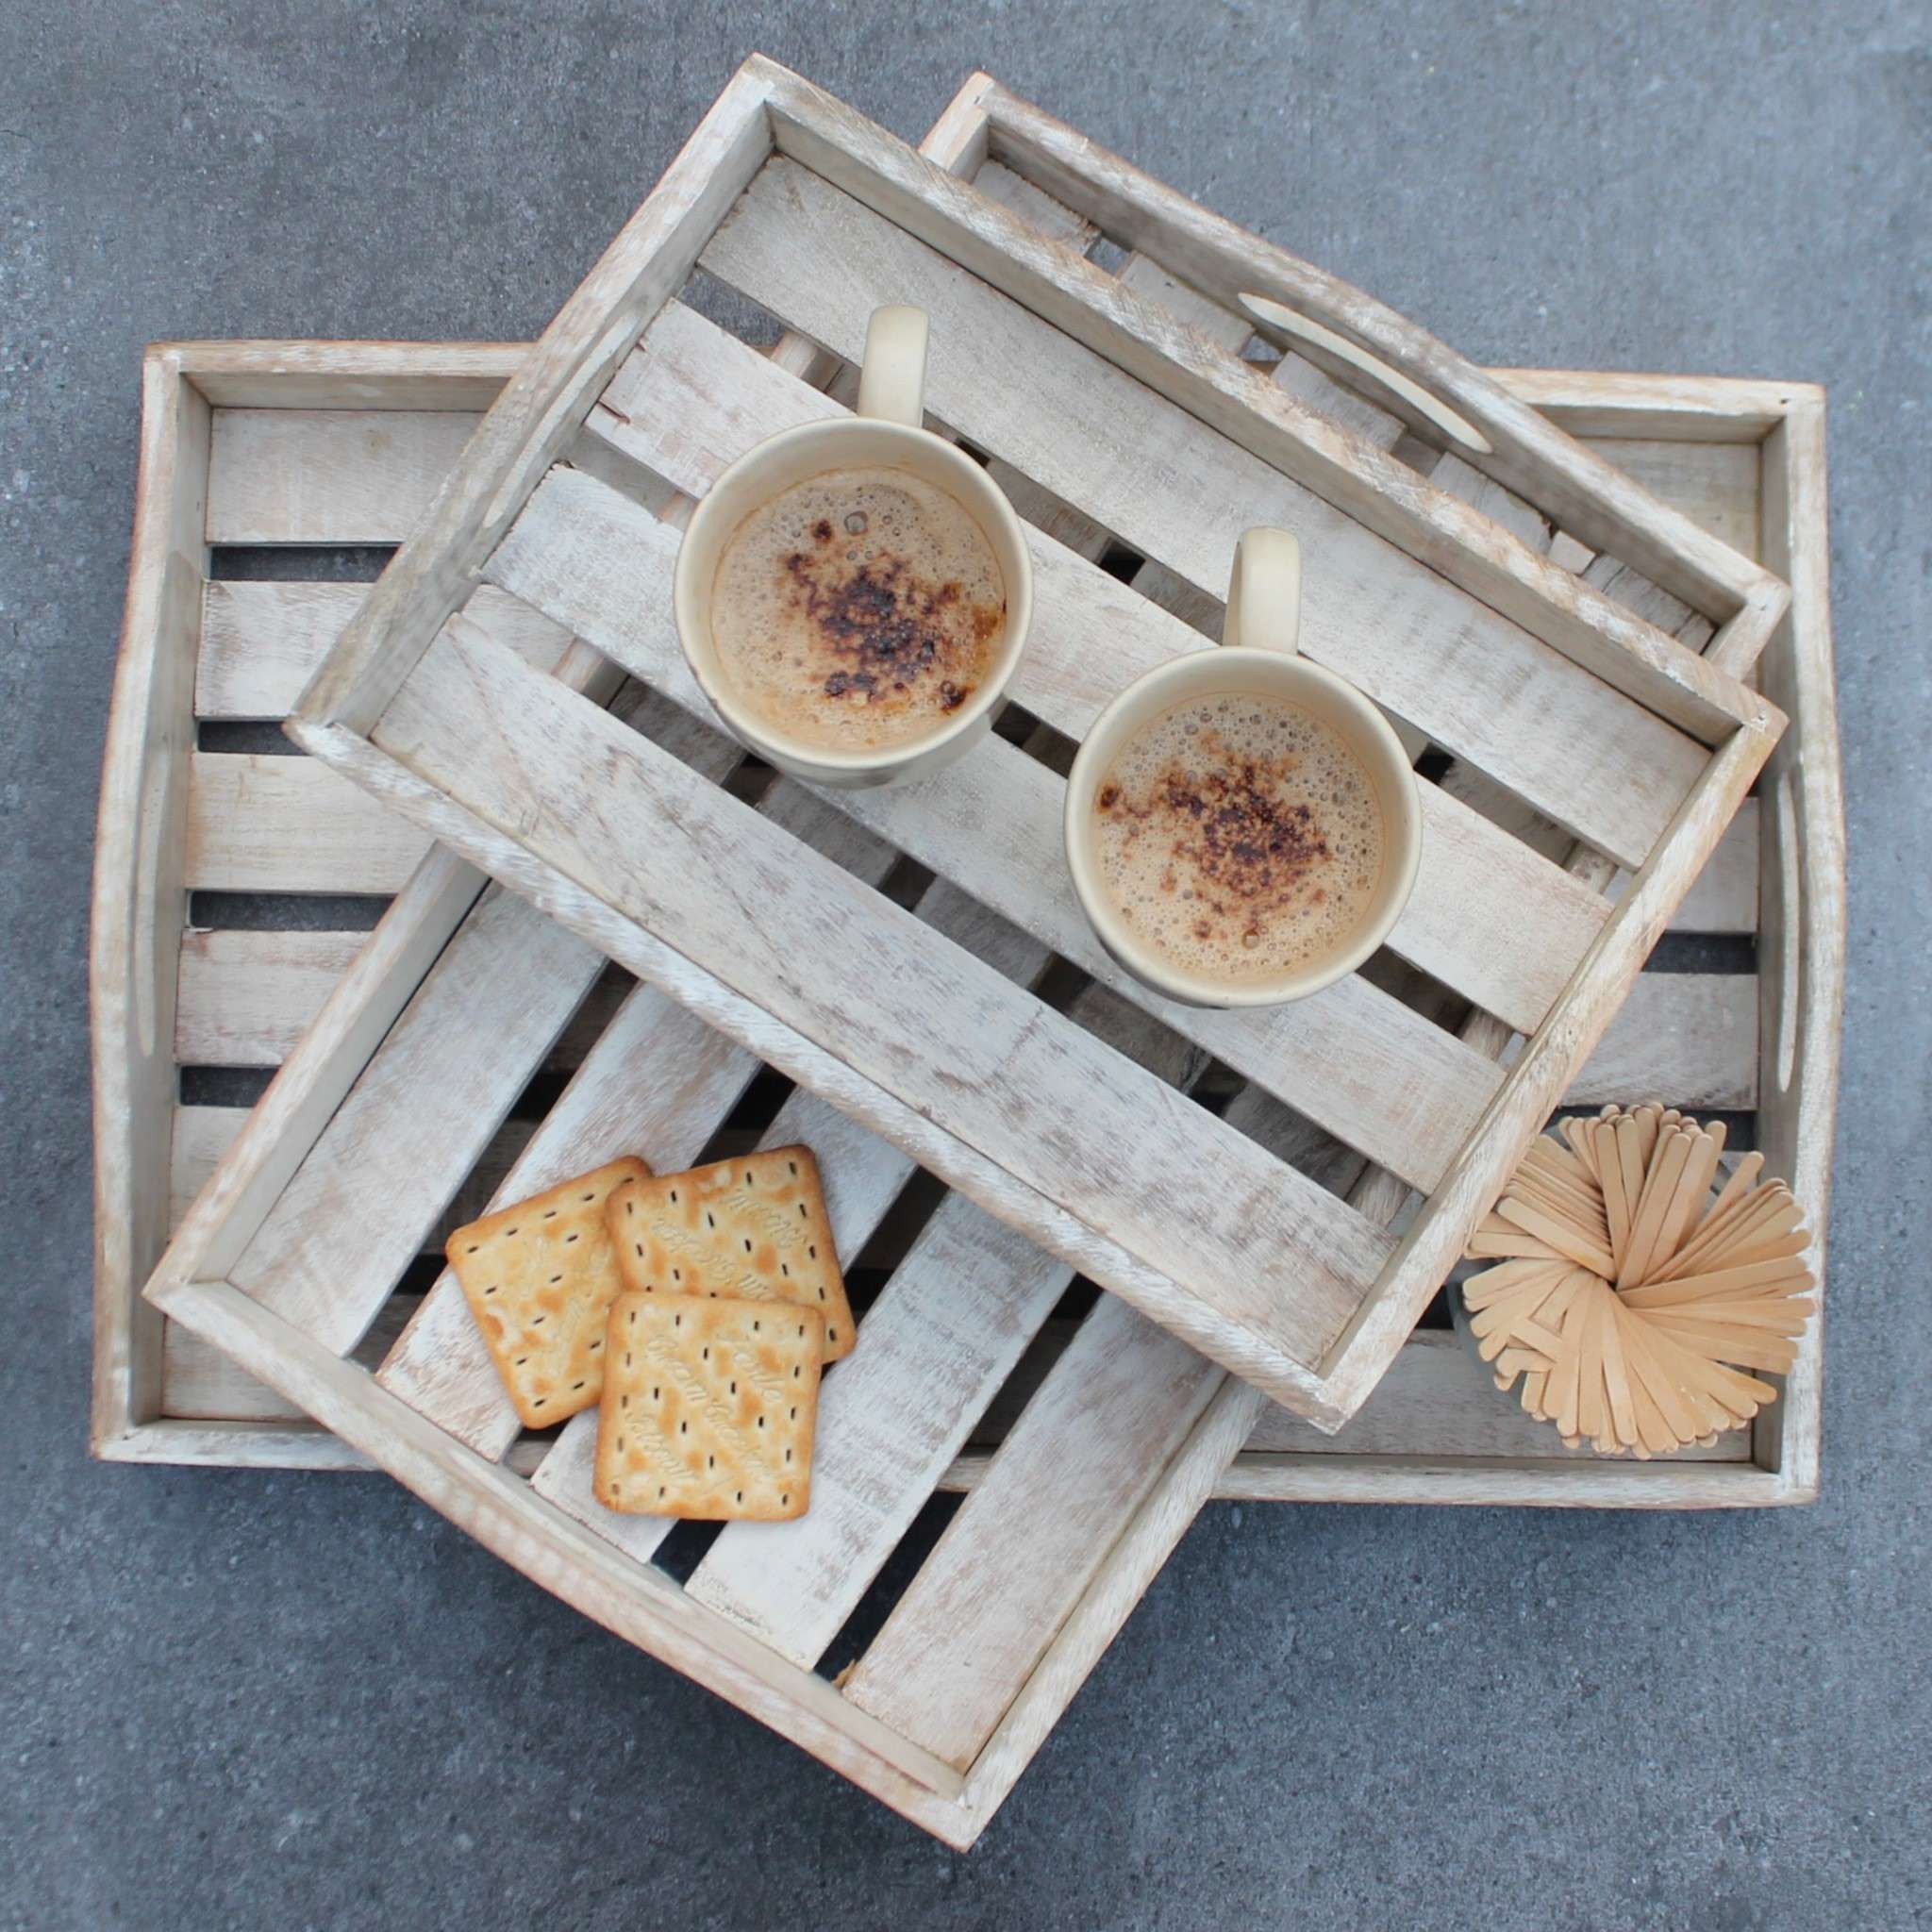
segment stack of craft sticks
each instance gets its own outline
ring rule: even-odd
[[[1725,1132],[1654,1105],[1563,1121],[1530,1148],[1496,1207],[1470,1241],[1468,1256],[1500,1261],[1462,1286],[1473,1332],[1502,1390],[1522,1378],[1522,1407],[1557,1426],[1569,1445],[1644,1457],[1670,1453],[1745,1424],[1778,1391],[1744,1370],[1787,1371],[1814,1304],[1807,1296],[1816,1280],[1802,1259],[1810,1241],[1798,1206],[1782,1181],[1758,1182],[1763,1156],[1745,1154],[1713,1199]]]

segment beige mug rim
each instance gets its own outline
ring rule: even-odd
[[[1422,856],[1422,816],[1417,783],[1399,738],[1378,708],[1348,680],[1301,656],[1264,647],[1220,645],[1153,666],[1116,694],[1085,735],[1069,774],[1063,818],[1063,833],[1069,868],[1082,909],[1106,950],[1122,968],[1162,995],[1191,1007],[1221,1009],[1285,1005],[1317,994],[1355,972],[1385,943],[1409,902]],[[1204,663],[1239,675],[1253,672],[1253,688],[1265,689],[1261,680],[1307,680],[1327,689],[1367,735],[1379,740],[1394,769],[1407,774],[1398,836],[1384,860],[1390,886],[1384,909],[1343,948],[1319,965],[1261,982],[1229,983],[1182,972],[1159,962],[1130,931],[1095,877],[1086,851],[1087,817],[1105,760],[1110,758],[1123,736],[1117,718],[1153,687],[1179,679]]]
[[[849,415],[792,426],[761,440],[728,464],[699,501],[684,532],[674,571],[674,615],[686,661],[704,694],[734,735],[773,761],[846,774],[893,774],[969,733],[1005,699],[1030,629],[1033,575],[1023,525],[1008,500],[983,470],[957,447],[923,427],[880,417]],[[966,485],[960,508],[978,520],[981,506],[1000,525],[1019,566],[1019,583],[1007,582],[1007,663],[935,731],[885,751],[843,751],[808,744],[748,717],[692,647],[691,637],[701,632],[713,657],[708,623],[700,626],[695,612],[699,589],[692,578],[705,545],[697,541],[706,521],[716,521],[728,488],[744,474],[802,443],[837,441],[858,435],[908,441],[928,459],[938,459]],[[838,467],[835,457],[824,467]]]

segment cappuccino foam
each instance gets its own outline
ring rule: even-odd
[[[1006,625],[1006,585],[991,545],[972,515],[945,491],[906,472],[880,466],[830,471],[795,484],[755,510],[725,541],[714,579],[710,625],[724,681],[736,700],[775,732],[824,750],[864,751],[897,745],[928,735],[969,700],[997,665]]]
[[[1385,829],[1369,774],[1337,731],[1299,707],[1270,698],[1219,692],[1186,701],[1154,720],[1121,747],[1096,791],[1093,822],[1100,884],[1136,939],[1173,967],[1194,977],[1234,982],[1272,979],[1314,967],[1348,944],[1371,908],[1384,864]]]

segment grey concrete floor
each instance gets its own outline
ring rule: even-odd
[[[1451,6],[1009,4],[962,8],[530,4],[20,0],[0,11],[0,754],[8,1320],[0,1363],[4,1777],[0,1917],[13,1926],[658,1925],[1901,1927],[1932,1921],[1926,1590],[1928,893],[1928,352],[1932,352],[1932,12],[1911,5]],[[183,334],[523,338],[541,327],[746,50],[768,50],[913,138],[976,64],[1222,210],[1372,289],[1483,360],[1809,377],[1831,385],[1836,613],[1850,791],[1852,964],[1831,1298],[1825,1494],[1810,1511],[1728,1517],[1209,1507],[974,1856],[955,1858],[762,1730],[540,1593],[383,1479],[103,1469],[84,1458],[90,1236],[85,925],[97,766],[125,570],[142,343]]]

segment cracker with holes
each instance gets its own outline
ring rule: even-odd
[[[808,1506],[817,1398],[826,1326],[817,1310],[776,1301],[625,1291],[610,1308],[593,1487],[598,1500],[614,1511],[712,1521],[781,1521],[804,1515]]]
[[[626,1157],[459,1228],[449,1237],[444,1249],[519,1416],[526,1427],[546,1428],[599,1402],[608,1314],[623,1285],[614,1261],[606,1216],[612,1190],[650,1178],[650,1169],[642,1160]]]
[[[791,1145],[716,1162],[683,1174],[636,1180],[612,1191],[608,1210],[610,1231],[625,1291],[645,1293],[731,1297],[808,1307],[824,1316],[827,1362],[846,1357],[855,1345],[855,1326],[832,1236],[817,1163],[808,1147]]]

